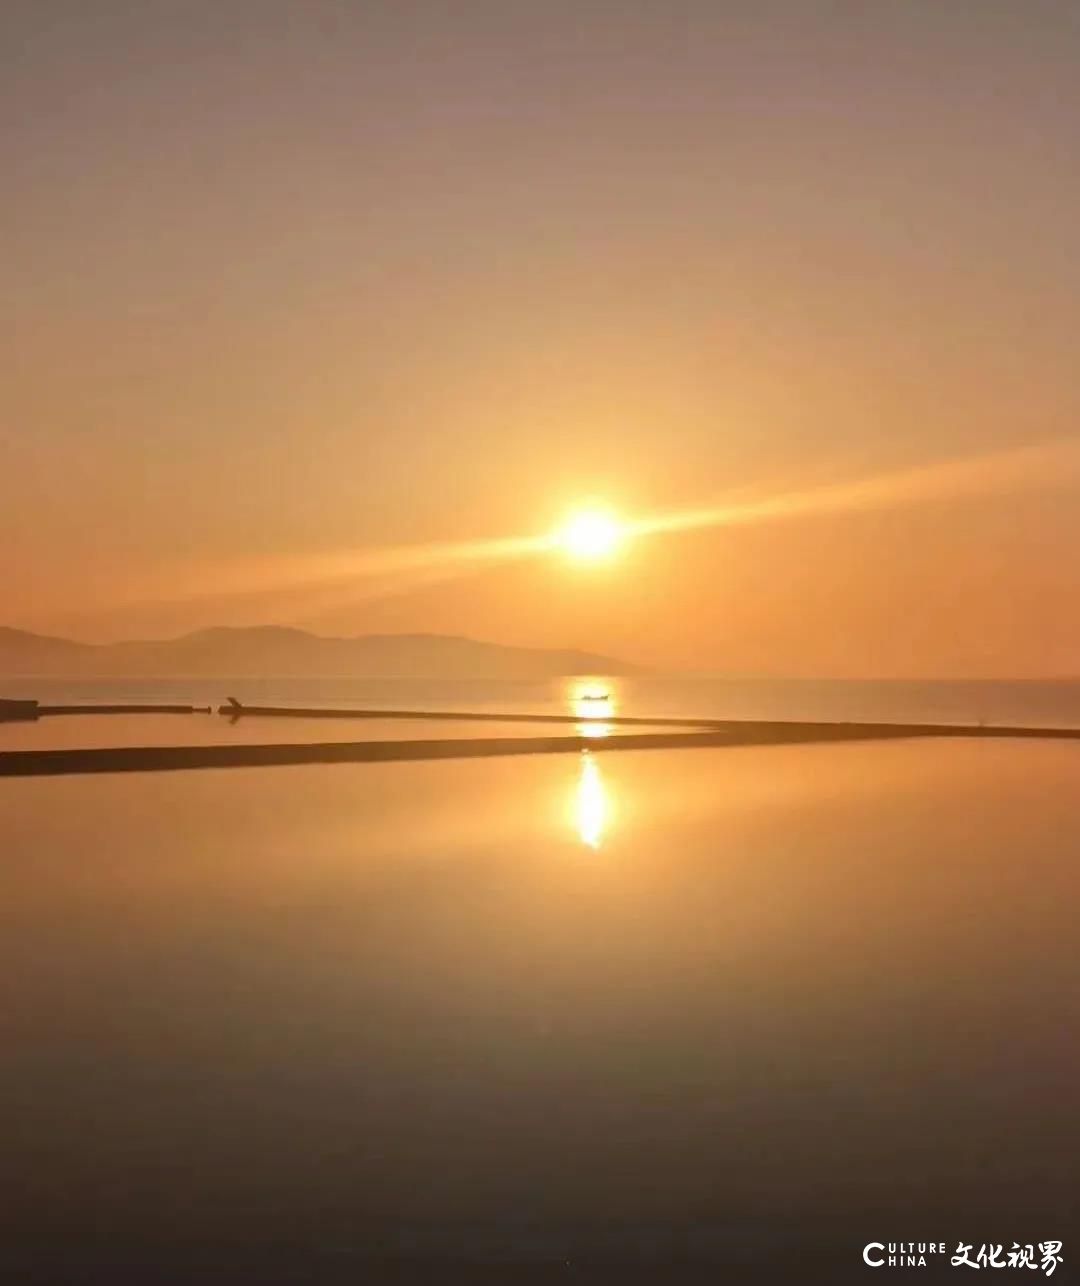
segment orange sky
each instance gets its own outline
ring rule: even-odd
[[[808,2],[447,5],[231,0],[183,5],[17,1],[0,20],[14,67],[1,90],[0,156],[5,172],[4,376],[0,384],[0,622],[94,639],[171,633],[208,624],[288,621],[331,631],[451,630],[507,642],[582,646],[654,664],[743,673],[1004,675],[1080,673],[1080,490],[1074,469],[878,505],[640,537],[609,567],[580,568],[552,558],[454,564],[455,576],[431,581],[377,551],[542,534],[581,496],[603,496],[629,517],[707,508],[744,489],[782,495],[1078,438],[1080,24],[1075,7],[1046,0],[917,0],[882,6]],[[298,584],[289,569],[356,560],[359,576]],[[240,593],[235,570],[260,570]]]

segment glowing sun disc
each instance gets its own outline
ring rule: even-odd
[[[569,556],[580,561],[599,561],[610,557],[616,552],[624,537],[624,530],[616,518],[606,511],[589,509],[581,511],[571,516],[557,534],[557,542]]]

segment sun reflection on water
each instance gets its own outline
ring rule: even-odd
[[[581,753],[579,774],[574,801],[574,817],[578,835],[583,844],[595,850],[599,849],[611,820],[611,800],[595,758],[591,752],[586,750]]]
[[[605,737],[611,734],[612,726],[608,721],[617,713],[615,698],[611,685],[606,679],[575,679],[566,691],[571,712],[581,721],[576,728],[580,736],[593,738]]]
[[[573,825],[581,842],[591,849],[599,849],[610,826],[612,811],[612,799],[594,755],[590,750],[582,750],[579,761],[579,773],[572,804]],[[575,729],[583,738],[605,738],[613,732],[611,720],[616,717],[617,709],[614,684],[604,677],[590,676],[572,679],[563,690],[571,715],[580,721]]]

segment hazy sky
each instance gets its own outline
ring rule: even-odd
[[[1080,435],[1080,6],[1073,0],[519,0],[206,0],[8,0],[0,15],[3,353],[0,392],[0,621],[94,638],[177,632],[211,623],[295,622],[330,631],[448,629],[507,642],[580,645],[654,663],[743,672],[1009,674],[1080,672],[1080,487],[1072,474],[984,494],[640,538],[609,568],[578,569],[553,558],[466,566],[455,578],[418,584],[414,572],[370,575],[381,548],[543,533],[581,496],[603,496],[628,515],[707,507],[740,488],[793,491]],[[237,569],[305,566],[355,550],[363,575],[331,587],[237,594]]]

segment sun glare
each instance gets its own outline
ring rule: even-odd
[[[557,542],[571,558],[580,561],[602,561],[614,555],[624,538],[624,529],[617,519],[610,513],[601,509],[584,509],[572,515],[557,534]]]

